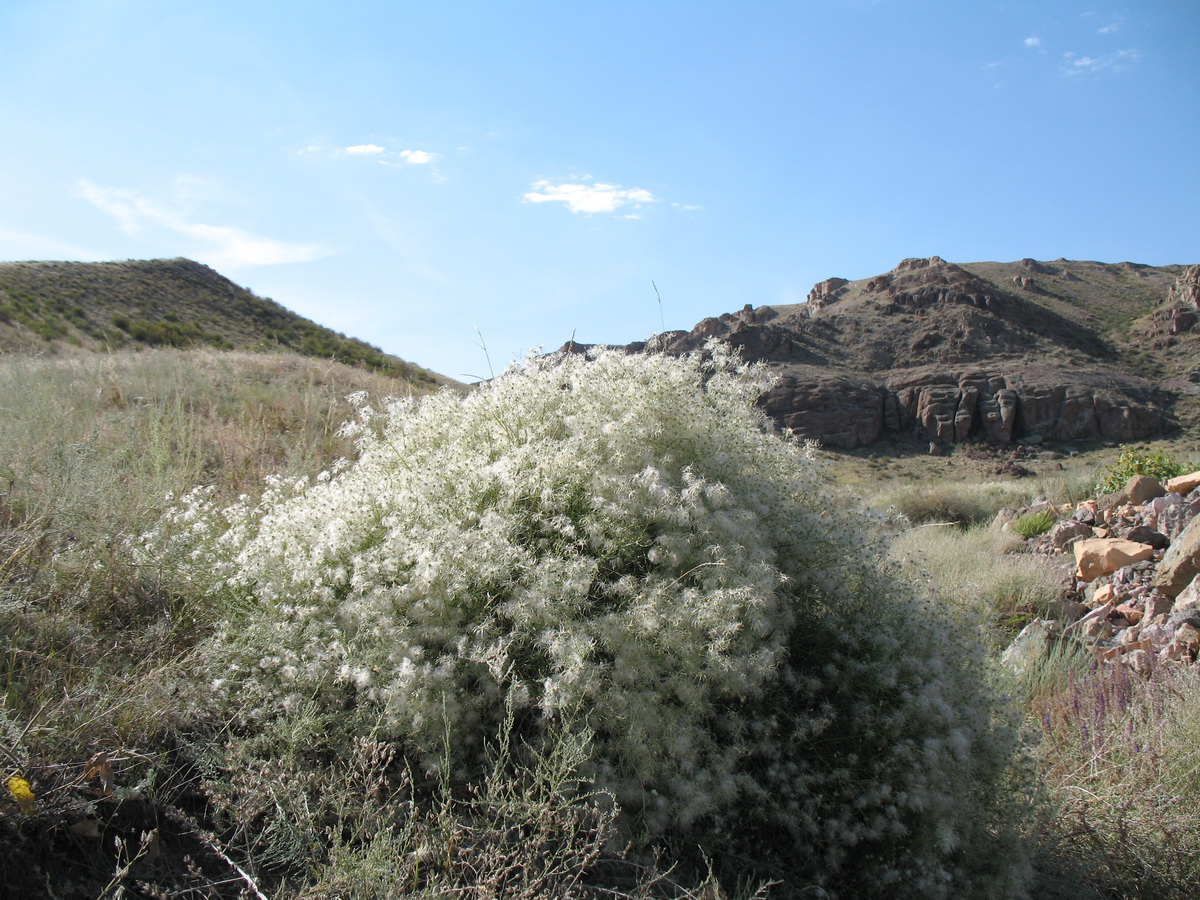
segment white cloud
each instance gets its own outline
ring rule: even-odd
[[[1041,38],[1036,36],[1031,36],[1024,39],[1024,46],[1031,48],[1036,48],[1041,46]]]
[[[344,148],[344,152],[349,155],[374,155],[384,153],[386,148],[373,144],[364,144],[362,145],[355,145]]]
[[[306,262],[328,255],[331,251],[317,244],[304,244],[281,241],[258,235],[233,227],[191,222],[180,214],[128,190],[101,187],[82,180],[79,185],[81,195],[98,209],[118,219],[123,229],[131,233],[155,227],[163,228],[208,245],[208,249],[200,248],[190,253],[217,266],[231,267]]]
[[[1060,67],[1062,74],[1069,77],[1106,71],[1117,73],[1129,70],[1141,56],[1135,49],[1128,49],[1102,55],[1098,57],[1088,56],[1077,56],[1072,52],[1068,52],[1063,55],[1063,61]]]
[[[403,150],[396,154],[408,163],[416,165],[423,165],[431,162],[438,158],[438,154],[431,153],[426,151],[416,150]]]
[[[649,191],[637,188],[625,189],[620,186],[600,183],[592,184],[572,183],[554,184],[547,180],[539,180],[532,185],[533,190],[524,194],[524,199],[530,203],[564,202],[570,211],[588,213],[613,212],[629,203],[637,207],[643,204],[654,202],[658,199]]]
[[[1096,32],[1099,34],[1110,34],[1118,32],[1121,29],[1118,23],[1115,22],[1102,27]]]

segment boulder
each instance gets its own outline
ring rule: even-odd
[[[1162,485],[1154,478],[1143,475],[1134,475],[1129,479],[1124,488],[1124,492],[1133,504],[1140,505],[1149,500],[1162,496],[1167,492]]]
[[[1174,599],[1189,585],[1200,571],[1200,516],[1192,519],[1190,523],[1170,546],[1158,568],[1152,583],[1154,588],[1168,597]]]
[[[1169,479],[1164,485],[1166,492],[1184,495],[1189,493],[1198,486],[1200,486],[1200,471],[1199,471]]]
[[[1081,539],[1092,537],[1092,528],[1083,522],[1073,519],[1068,519],[1059,522],[1050,530],[1049,538],[1051,545],[1057,548],[1064,548]]]
[[[1117,538],[1092,538],[1076,542],[1073,547],[1077,568],[1077,575],[1081,580],[1090,582],[1103,575],[1108,574],[1132,563],[1153,558],[1154,548],[1148,545]]]
[[[1193,610],[1200,610],[1200,577],[1197,577],[1178,594],[1170,611],[1172,619],[1182,613]]]

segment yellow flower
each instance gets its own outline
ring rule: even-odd
[[[11,795],[16,802],[21,812],[26,815],[32,814],[35,796],[28,781],[16,774],[7,779],[6,785]]]

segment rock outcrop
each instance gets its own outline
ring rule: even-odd
[[[763,406],[780,425],[832,448],[853,449],[889,436],[940,446],[976,441],[1002,445],[1025,439],[1136,441],[1171,429],[1177,397],[1192,390],[1188,365],[1161,366],[1144,355],[1193,327],[1200,314],[1200,267],[1157,267],[1068,261],[956,264],[934,257],[904,259],[892,271],[867,279],[828,278],[814,285],[803,305],[745,308],[703,320],[690,331],[673,331],[627,347],[631,351],[691,352],[716,338],[738,348],[745,359],[765,363],[778,375],[775,387],[763,398]],[[1130,316],[1143,316],[1130,333]]]
[[[1098,439],[1129,442],[1161,431],[1167,422],[1167,400],[1148,382],[1131,379],[1122,384],[1088,373],[1072,373],[1073,383],[1063,384],[1060,373],[1038,369],[1010,374],[969,369],[957,372],[902,374],[881,383],[865,377],[783,375],[762,402],[768,414],[801,437],[846,450],[867,445],[886,435],[944,444],[978,441],[1002,444],[1033,435],[1055,440]]]

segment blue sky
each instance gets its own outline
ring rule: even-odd
[[[800,302],[816,280],[877,275],[906,257],[937,255],[952,261],[1072,258],[1164,264],[1200,261],[1200,2],[1185,0],[1115,4],[970,0],[793,0],[789,2],[410,2],[271,0],[3,0],[0,17],[0,259],[137,259],[188,256],[306,316],[451,377],[488,375],[481,334],[495,369],[535,347],[554,349],[573,335],[582,342],[629,342],[744,306]]]

